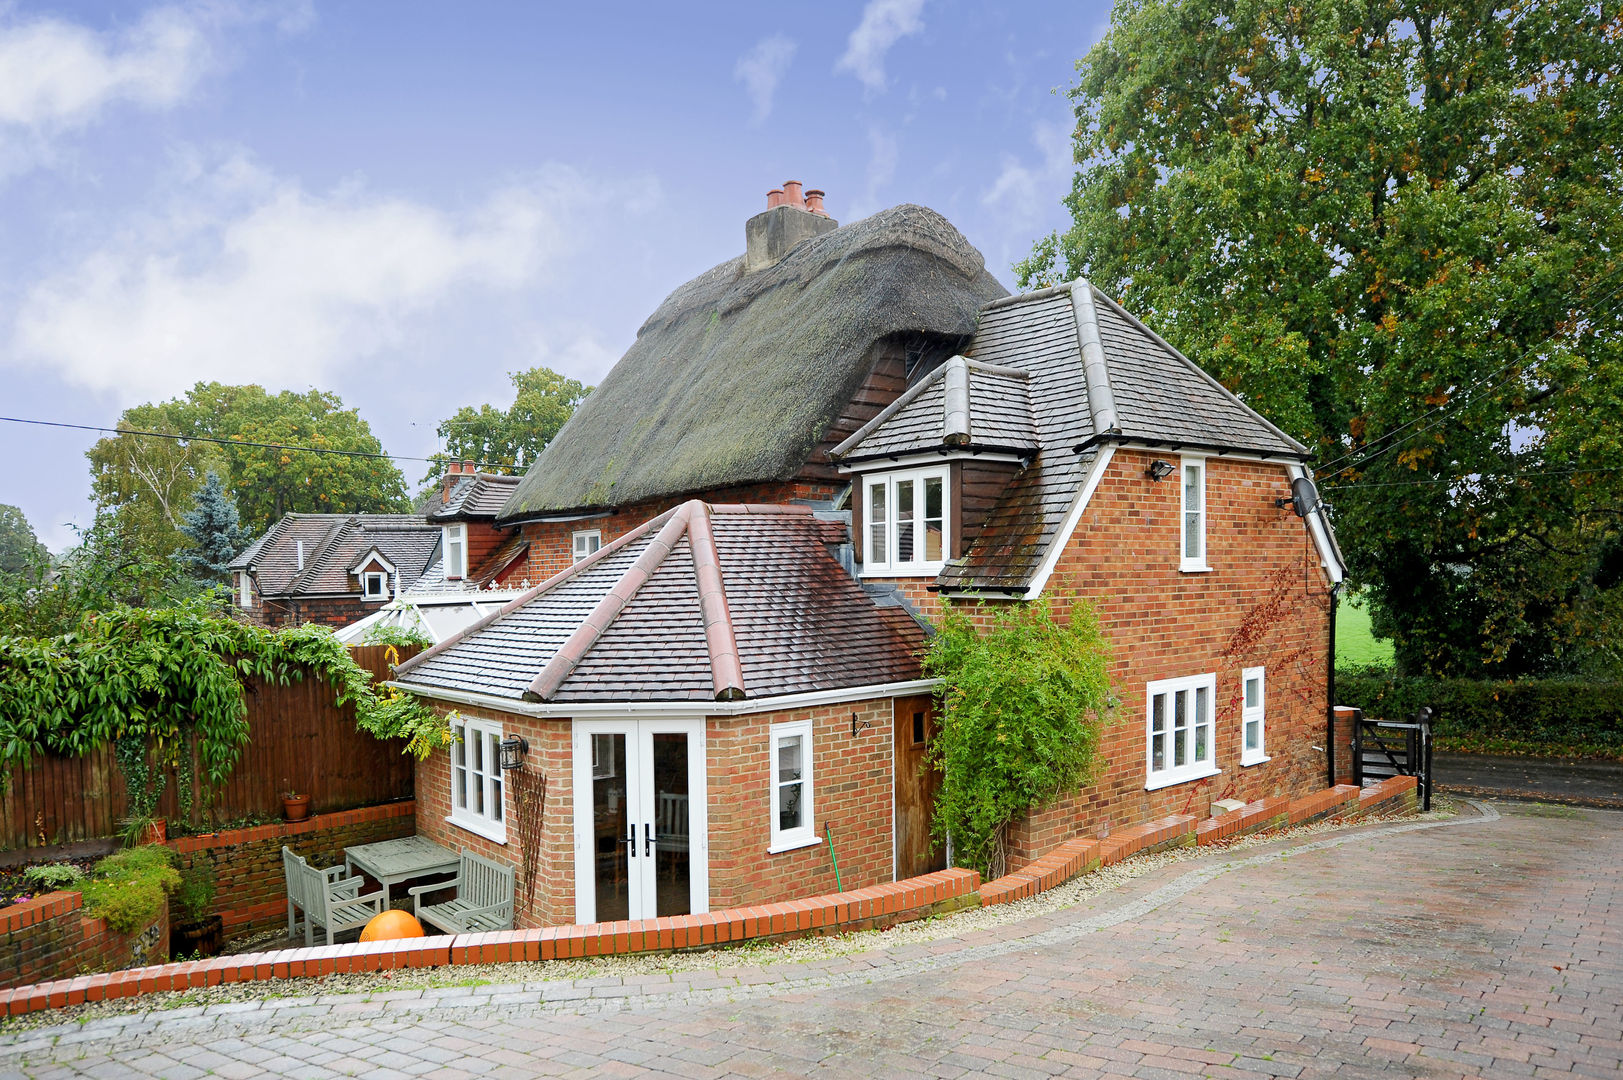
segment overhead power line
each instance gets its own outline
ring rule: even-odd
[[[449,456],[437,458],[403,456],[386,453],[335,449],[204,436],[191,436],[122,427],[114,428],[35,419],[0,416],[0,421],[28,425],[98,432],[119,435],[131,435],[190,443],[195,442],[234,447],[259,448],[305,453],[336,455],[355,458],[434,463],[452,460]],[[504,463],[474,462],[475,466],[481,468],[508,469],[512,467]]]

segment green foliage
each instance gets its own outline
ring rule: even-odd
[[[212,863],[206,856],[199,855],[192,864],[180,873],[180,882],[174,894],[174,901],[186,922],[199,922],[211,913],[217,890],[217,877]]]
[[[421,628],[416,626],[408,627],[380,623],[368,628],[362,639],[362,644],[371,646],[384,645],[399,648],[432,646],[433,642]]]
[[[444,443],[444,452],[435,455],[425,481],[442,475],[446,461],[467,460],[506,467],[510,472],[523,472],[563,426],[578,405],[593,388],[540,366],[529,370],[509,374],[517,392],[513,405],[505,411],[485,404],[476,409],[465,406],[438,426],[437,433]]]
[[[248,545],[252,538],[250,531],[241,527],[235,502],[226,491],[218,474],[211,470],[207,473],[204,484],[195,494],[193,509],[182,515],[179,530],[192,545],[178,553],[177,557],[193,576],[207,583],[223,583],[226,579],[230,562]]]
[[[38,569],[48,563],[49,555],[19,507],[0,503],[0,576],[11,575],[35,576]]]
[[[1393,451],[1324,482],[1356,580],[1367,586],[1381,633],[1394,639],[1399,665],[1411,673],[1455,674],[1619,671],[1623,620],[1623,426],[1604,420],[1623,413],[1623,182],[1616,148],[1623,142],[1623,38],[1615,9],[1582,0],[1548,0],[1534,5],[1364,4],[1325,0],[1283,5],[1255,0],[1119,0],[1107,36],[1078,64],[1072,228],[1039,243],[1018,274],[1030,286],[1085,274],[1328,462],[1392,446]],[[1432,429],[1433,410],[1455,409]]]
[[[194,736],[202,780],[216,786],[228,777],[249,737],[243,680],[282,684],[311,673],[325,677],[339,705],[354,704],[358,726],[380,738],[407,738],[409,750],[421,757],[447,743],[450,731],[432,712],[410,697],[376,690],[369,675],[327,629],[314,625],[271,631],[229,619],[198,603],[170,609],[147,610],[122,608],[87,616],[75,632],[50,638],[0,637],[0,773],[6,775],[42,752],[75,757],[111,740],[130,786],[132,816],[149,815],[162,785],[149,774],[175,764]]]
[[[33,885],[43,890],[57,890],[70,887],[85,879],[83,872],[71,864],[54,863],[26,867],[23,872],[26,879]]]
[[[175,867],[176,855],[162,845],[148,845],[117,853],[99,861],[94,868],[90,879],[82,886],[84,913],[88,917],[105,919],[112,930],[122,934],[133,933],[155,920],[166,905],[168,896],[180,886],[181,878]]]
[[[242,527],[256,536],[288,512],[403,512],[409,509],[403,476],[388,459],[319,454],[121,434],[99,440],[86,454],[91,463],[93,493],[99,510],[118,518],[139,548],[164,559],[188,546],[181,529],[182,517],[211,470],[223,478],[226,492],[234,496]],[[383,447],[356,410],[345,408],[337,395],[322,391],[269,393],[261,387],[198,383],[183,397],[126,409],[119,422],[120,428],[208,438],[380,453]]]
[[[926,672],[942,679],[940,723],[930,751],[930,765],[943,773],[932,828],[939,841],[951,836],[956,860],[989,878],[1002,874],[1005,831],[1012,822],[1088,779],[1095,769],[1101,725],[1112,702],[1107,666],[1109,653],[1091,607],[1079,599],[1071,604],[1068,621],[1058,620],[1044,600],[989,609],[990,626],[979,630],[969,609],[946,604],[925,659]]]
[[[1364,709],[1366,716],[1378,719],[1408,719],[1420,706],[1431,706],[1437,711],[1434,733],[1438,749],[1466,752],[1623,759],[1623,682],[1570,679],[1536,679],[1500,681],[1392,676],[1388,671],[1338,669],[1336,686],[1338,703]]]
[[[1394,658],[1391,641],[1374,636],[1370,612],[1366,603],[1354,598],[1344,598],[1337,607],[1336,620],[1336,660],[1339,665],[1360,666],[1389,666]]]

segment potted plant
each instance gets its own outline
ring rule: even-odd
[[[134,847],[150,844],[161,844],[167,842],[167,828],[166,819],[140,813],[133,813],[118,822],[117,832],[126,847]]]
[[[283,782],[283,790],[281,794],[284,818],[288,821],[301,821],[308,817],[310,809],[310,794],[301,794],[289,786],[286,777]]]
[[[213,865],[207,858],[201,858],[181,874],[180,884],[173,897],[173,903],[181,918],[171,929],[171,959],[192,956],[203,958],[218,956],[223,947],[223,923],[221,915],[211,912],[217,888]]]

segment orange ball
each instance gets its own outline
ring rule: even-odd
[[[391,940],[426,936],[419,921],[409,913],[402,910],[387,910],[372,918],[365,926],[360,936],[359,941]]]

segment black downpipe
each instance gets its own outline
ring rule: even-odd
[[[1336,681],[1335,674],[1336,642],[1336,627],[1339,593],[1342,583],[1338,582],[1330,587],[1327,677],[1327,730],[1326,747],[1327,769],[1327,787],[1333,787],[1336,783],[1335,740]]]

